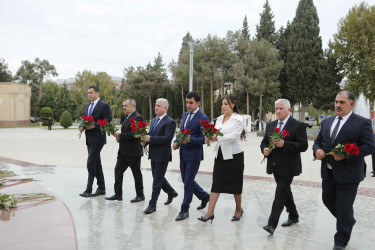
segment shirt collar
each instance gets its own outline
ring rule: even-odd
[[[342,117],[342,121],[346,121],[351,115],[353,112],[352,111],[346,115]],[[338,117],[337,115],[335,119],[338,119]]]
[[[159,118],[159,121],[163,119],[167,114],[166,112],[165,114],[157,118]]]
[[[278,119],[278,123],[283,122],[283,124],[284,126],[287,122],[290,116],[289,114],[285,119],[281,121]]]
[[[100,99],[101,98],[97,98],[93,103],[94,103],[95,106],[97,103]]]

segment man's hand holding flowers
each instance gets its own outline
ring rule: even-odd
[[[283,130],[280,134],[280,128],[275,128],[275,130],[271,136],[270,138],[270,142],[269,147],[264,148],[263,152],[264,156],[264,157],[261,163],[263,163],[272,151],[274,149],[277,147],[281,148],[282,147],[284,146],[284,138],[289,137],[289,133],[285,130]]]

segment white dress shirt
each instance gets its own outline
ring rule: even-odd
[[[189,118],[190,115],[191,115],[190,121],[191,121],[196,113],[199,109],[198,107],[197,109],[190,114],[190,113],[189,111],[189,114],[187,116],[184,124],[184,128],[186,128],[187,122]]]
[[[215,126],[216,129],[220,129],[220,132],[223,133],[223,136],[218,136],[217,138],[218,142],[215,147],[215,157],[217,158],[218,151],[220,146],[224,160],[233,159],[233,154],[237,154],[243,152],[243,150],[240,145],[240,138],[241,134],[245,127],[244,120],[242,116],[234,112],[229,119],[223,124],[224,115],[217,118]]]
[[[93,103],[92,113],[94,110],[96,105],[100,99],[101,98],[97,98]],[[91,101],[88,107],[88,111],[87,109],[88,115],[91,107],[92,103]],[[92,115],[92,114],[93,113],[89,114]]]

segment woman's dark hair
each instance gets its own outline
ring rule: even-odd
[[[237,113],[237,114],[241,115],[240,111],[239,110],[238,106],[235,100],[235,97],[232,95],[229,94],[224,96],[221,99],[221,104],[224,99],[231,105],[231,104],[235,105],[233,107],[233,112]],[[246,132],[247,131],[243,130],[240,137],[241,140],[246,140]]]

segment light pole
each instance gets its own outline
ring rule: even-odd
[[[190,62],[189,79],[189,92],[193,90],[193,51],[194,53],[193,46],[193,42],[189,42],[190,52]]]

